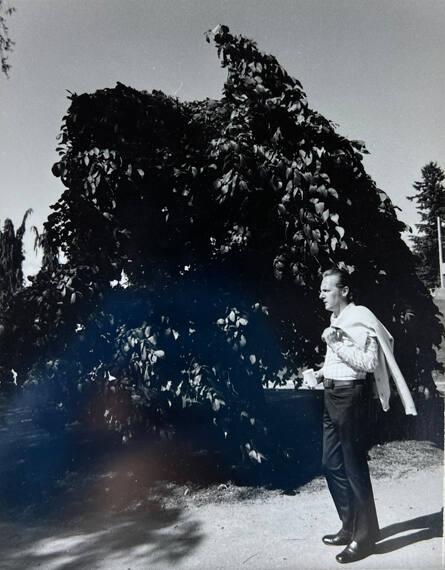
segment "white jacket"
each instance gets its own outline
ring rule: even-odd
[[[384,411],[389,410],[390,388],[389,377],[392,376],[407,415],[417,415],[415,405],[408,387],[393,355],[394,340],[391,334],[370,310],[363,306],[350,303],[346,308],[342,310],[338,317],[331,315],[331,326],[343,330],[359,347],[364,348],[368,334],[376,337],[379,343],[379,362],[374,374],[378,395]]]

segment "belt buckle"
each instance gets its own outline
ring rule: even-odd
[[[324,383],[324,388],[332,388],[334,386],[334,382],[333,379],[329,378],[324,378],[323,385]]]

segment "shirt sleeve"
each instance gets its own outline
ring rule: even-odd
[[[362,349],[356,345],[347,346],[339,340],[330,344],[330,348],[338,355],[338,357],[355,370],[363,371],[368,373],[372,372],[377,368],[378,362],[378,343],[375,337],[368,336],[364,349]]]

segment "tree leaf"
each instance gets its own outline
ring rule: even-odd
[[[343,237],[345,233],[345,232],[344,228],[340,226],[336,226],[336,228],[335,228],[341,239],[342,237],[343,239]]]

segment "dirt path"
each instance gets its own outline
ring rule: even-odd
[[[207,530],[207,540],[196,554],[187,561],[186,568],[204,568],[203,560],[207,560],[208,568],[276,568],[323,569],[339,567],[333,556],[341,549],[324,546],[320,539],[325,532],[337,530],[339,525],[327,489],[314,493],[304,492],[294,497],[281,496],[260,504],[256,503],[241,505],[208,507],[199,511],[191,511]],[[442,547],[441,529],[442,513],[442,469],[437,468],[412,475],[407,478],[390,480],[382,479],[375,482],[374,486],[383,538],[378,547],[376,554],[353,565],[357,568],[402,568],[440,568]]]
[[[144,508],[115,515],[95,515],[86,520],[73,512],[54,519],[35,519],[33,523],[0,519],[0,538],[1,566],[2,570],[55,569],[109,570],[216,569],[327,569],[341,567],[334,559],[339,549],[322,545],[320,538],[326,532],[337,530],[338,523],[328,491],[324,484],[304,489],[294,496],[276,494],[242,502],[233,501],[196,505],[191,498],[185,506],[173,506],[172,501],[162,504],[156,501],[146,504]],[[363,569],[434,569],[442,567],[442,532],[443,470],[440,465],[420,471],[414,471],[403,477],[375,479],[374,488],[383,538],[379,544],[376,553],[351,567]]]

